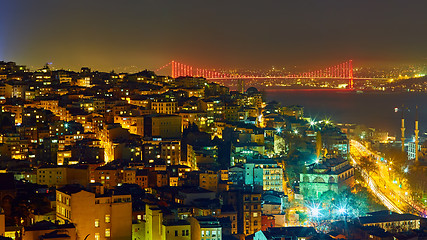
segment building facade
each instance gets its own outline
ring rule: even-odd
[[[56,216],[57,220],[61,223],[71,222],[75,224],[77,233],[77,240],[83,240],[87,236],[87,240],[114,239],[131,239],[132,235],[132,204],[130,195],[101,194],[97,195],[74,185],[68,185],[56,190],[56,207],[57,211]]]

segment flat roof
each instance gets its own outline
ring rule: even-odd
[[[379,223],[390,222],[402,221],[419,220],[423,218],[421,217],[410,214],[389,214],[385,215],[376,215],[363,217],[359,217],[361,224]]]

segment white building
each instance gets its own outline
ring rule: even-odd
[[[408,156],[408,160],[412,160],[415,159],[415,148],[416,150],[415,142],[409,142],[408,144],[408,148],[407,152]],[[419,143],[418,148],[419,153],[421,150],[421,146]]]
[[[202,216],[200,217],[195,217],[197,218],[191,217],[189,218],[191,225],[191,234],[192,232],[191,239],[194,240],[202,239],[205,240],[221,240],[222,238],[222,228],[217,218],[209,216]]]

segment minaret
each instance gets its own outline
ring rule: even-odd
[[[402,105],[402,111],[401,126],[401,149],[403,153],[405,150],[405,145],[404,147],[405,139],[405,133],[404,118],[404,108]]]
[[[418,145],[419,141],[418,136],[419,132],[418,125],[418,106],[416,106],[416,110],[415,127],[415,131],[414,129],[415,137],[415,162],[418,162]]]

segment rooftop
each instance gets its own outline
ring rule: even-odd
[[[368,216],[364,217],[360,217],[359,219],[362,225],[363,224],[377,223],[390,222],[402,221],[419,220],[423,218],[421,217],[410,214],[380,214],[376,215]]]
[[[0,173],[0,190],[14,190],[15,188],[15,184],[14,175],[11,173]]]
[[[311,236],[316,235],[316,230],[312,227],[272,227],[274,228],[269,228],[265,231],[262,231],[267,238],[268,239],[283,239],[287,239],[290,237],[307,237]]]
[[[201,228],[216,228],[221,227],[219,220],[217,218],[210,216],[198,216],[200,217],[195,217],[198,221],[200,225]]]
[[[80,191],[85,190],[83,186],[76,184],[69,184],[57,189],[57,190],[66,194],[69,195],[80,192]]]
[[[75,228],[74,224],[71,224],[73,223],[59,225],[48,221],[40,221],[42,222],[38,222],[30,226],[24,227],[25,231],[32,231],[51,230],[60,229],[71,228]]]
[[[190,223],[188,221],[184,220],[178,220],[175,219],[171,220],[165,220],[163,223],[164,226],[177,226],[190,225]]]

